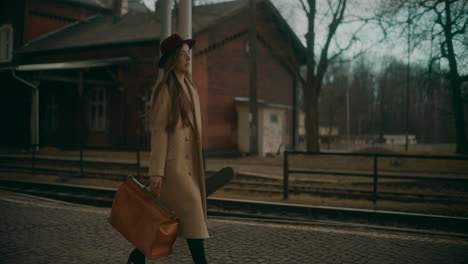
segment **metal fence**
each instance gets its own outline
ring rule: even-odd
[[[95,146],[88,146],[80,145],[82,146],[68,147],[67,150],[79,150],[79,177],[85,177],[84,166],[85,168],[84,152],[88,150],[114,151],[120,151],[135,152],[135,163],[127,165],[131,166],[137,167],[135,173],[137,177],[141,177],[141,151],[146,151],[148,152],[152,150],[148,147],[134,146],[107,146],[103,147]],[[33,175],[36,173],[37,151],[39,145],[35,144],[32,144],[30,150],[31,148],[31,172]],[[204,168],[206,168],[205,157],[205,153],[202,149],[202,157]]]
[[[79,162],[80,171],[79,176],[84,178],[85,174],[84,169],[85,164],[84,157],[84,151],[89,150],[115,151],[122,151],[135,152],[135,163],[130,165],[134,165],[136,168],[136,174],[139,178],[141,175],[141,155],[140,155],[142,151],[150,151],[150,149],[146,147],[136,146],[115,147],[109,146],[104,147],[92,146],[86,146],[83,145],[79,146],[67,148],[67,150],[79,150],[79,158],[78,162]],[[31,174],[36,174],[36,169],[35,167],[37,159],[37,150],[39,146],[36,144],[31,144]]]
[[[327,152],[313,152],[291,151],[284,151],[283,172],[283,199],[285,200],[289,199],[289,174],[315,174],[328,175],[372,177],[373,179],[373,197],[372,199],[375,204],[379,197],[378,183],[380,178],[383,178],[387,176],[382,175],[379,169],[379,159],[384,158],[410,158],[440,160],[457,160],[468,161],[468,156],[452,156],[430,155],[415,155],[393,154],[381,154],[377,153],[373,154],[365,153],[349,153]],[[295,169],[291,169],[289,165],[289,161],[291,155],[327,156],[341,156],[364,157],[372,158],[373,162],[372,166],[374,170],[364,173],[361,171],[350,171],[346,172],[333,170],[323,171],[325,170],[317,170],[309,169],[305,170]],[[437,178],[431,177],[401,175],[393,175],[392,178],[415,180],[434,180]],[[468,177],[464,180],[468,181]]]

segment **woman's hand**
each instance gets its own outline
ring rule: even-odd
[[[150,185],[150,189],[151,191],[155,190],[156,192],[157,197],[160,197],[160,193],[162,185],[162,177],[160,176],[151,176],[149,181]]]

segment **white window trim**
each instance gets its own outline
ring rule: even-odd
[[[12,61],[13,57],[13,38],[14,36],[13,31],[13,27],[9,24],[5,24],[0,27],[0,62],[8,62]],[[3,34],[4,30],[7,32],[9,32],[10,36],[8,40],[8,42],[7,43],[5,39],[3,39]],[[9,46],[8,54],[6,54],[6,57],[3,57],[3,53],[6,46]]]

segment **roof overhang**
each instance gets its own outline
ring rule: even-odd
[[[257,99],[258,106],[259,105],[267,107],[285,109],[291,109],[294,108],[290,105],[286,105],[282,104],[272,103],[262,99]],[[235,103],[242,104],[249,104],[250,102],[250,98],[240,97],[235,97],[234,100]]]
[[[118,64],[124,63],[129,61],[133,58],[127,56],[125,57],[117,57],[101,59],[86,60],[74,61],[69,61],[48,63],[34,64],[29,64],[13,65],[2,68],[0,70],[30,71],[53,70],[64,70],[75,69],[88,68],[101,67]]]

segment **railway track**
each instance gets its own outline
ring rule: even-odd
[[[286,221],[291,224],[297,223],[324,224],[339,224],[358,225],[368,228],[400,228],[418,229],[423,231],[412,230],[416,232],[446,232],[457,233],[462,236],[468,235],[468,218],[396,212],[335,207],[313,206],[266,202],[213,198],[209,197],[207,201],[208,207],[208,212],[210,216],[234,218],[247,218],[259,221]],[[0,180],[0,189],[55,199],[69,202],[111,208],[116,189],[73,185],[67,184],[56,184],[10,180]]]
[[[74,177],[78,177],[102,179],[121,181],[125,180],[129,174],[137,174],[138,168],[136,164],[129,162],[116,162],[84,160],[82,164],[76,159],[63,159],[37,158],[34,165],[35,174],[59,176],[65,181]],[[424,192],[408,192],[394,191],[396,185],[409,185],[408,189],[422,184],[417,179],[405,180],[401,178],[401,182],[395,182],[398,178],[390,182],[380,182],[377,199],[389,201],[450,204],[468,204],[468,180],[456,179],[446,179],[451,188],[435,194],[429,185]],[[375,198],[370,180],[368,183],[360,181],[341,186],[341,184],[325,184],[319,180],[295,180],[290,182],[288,190],[292,194],[303,194],[312,196],[329,197],[348,199],[364,199],[371,200]],[[268,179],[240,173],[238,177],[222,188],[226,191],[248,193],[283,194],[283,184],[281,179],[270,178]],[[17,157],[0,157],[0,173],[32,173],[31,159]],[[140,167],[140,175],[146,175],[148,168]],[[440,186],[441,179],[434,179],[433,186]],[[208,176],[213,172],[207,172]],[[80,166],[84,167],[83,171]]]
[[[362,183],[359,189],[324,187],[315,187],[323,184],[319,183],[314,184],[313,182],[307,185],[289,184],[289,194],[304,194],[313,196],[328,197],[333,197],[347,199],[361,199],[374,200],[374,194],[372,190],[372,183],[367,184],[368,186],[367,190],[362,188]],[[383,200],[405,202],[441,203],[442,204],[468,204],[468,193],[450,194],[405,193],[404,192],[388,191],[378,191],[378,199]],[[271,194],[283,194],[283,185],[279,181],[275,183],[269,182],[258,182],[246,180],[234,180],[224,187],[222,188],[227,191],[244,192]]]

